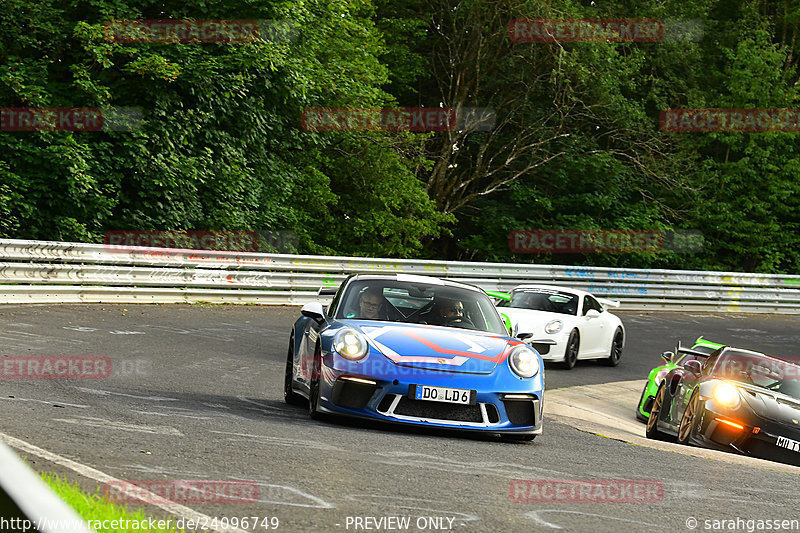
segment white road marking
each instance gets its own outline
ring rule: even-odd
[[[660,528],[664,529],[664,526],[656,524],[649,523],[642,521],[626,519],[612,516],[573,511],[554,509],[544,509],[524,513],[525,516],[534,520],[541,525],[553,529],[563,529],[562,527],[556,524],[546,521],[538,515],[541,513],[555,513],[579,515],[593,517],[646,526]]]
[[[63,326],[63,329],[78,331],[83,332],[93,332],[98,331],[98,329],[89,327],[80,326],[74,325],[76,326]]]
[[[285,411],[282,409],[277,407],[271,406],[266,405],[247,398],[243,396],[237,396],[237,399],[243,402],[252,404],[257,406],[262,409],[266,409],[280,411]]]
[[[129,424],[100,418],[90,417],[77,417],[75,418],[53,418],[54,421],[115,430],[129,431],[153,434],[157,434],[182,437],[185,436],[178,430],[169,426],[152,426]]]
[[[109,331],[110,334],[115,335],[128,335],[145,334],[145,332],[137,331],[136,331],[114,330],[116,331]]]
[[[540,474],[569,476],[569,473],[555,470],[514,463],[509,463],[494,461],[458,461],[440,456],[429,455],[412,452],[374,452],[369,454],[378,456],[377,462],[384,464],[406,467],[412,467],[473,475],[477,473],[501,477],[517,476],[524,472],[528,472]]]
[[[209,432],[228,436],[230,440],[236,440],[236,437],[241,437],[250,440],[257,440],[269,443],[274,445],[281,446],[308,448],[323,451],[344,451],[339,447],[316,441],[267,436],[250,434],[227,432],[223,431],[209,430]]]
[[[56,401],[48,401],[36,399],[32,399],[13,397],[0,397],[0,400],[18,401],[27,402],[43,403],[49,405],[56,405],[69,407],[82,408],[89,408],[89,405],[77,404],[73,404],[64,402]]]
[[[104,396],[108,396],[112,395],[153,401],[178,401],[178,399],[155,396],[141,396],[115,392],[98,389],[94,389],[82,387],[73,387],[76,389],[86,393]]]
[[[267,494],[263,490],[259,489],[258,502],[309,508],[330,509],[335,508],[335,505],[329,503],[318,497],[314,496],[294,487],[289,486],[256,482],[258,486],[267,488]],[[301,503],[278,498],[272,499],[268,499],[274,497],[273,493],[277,490],[278,493],[285,491],[307,499],[315,503],[311,504]],[[229,476],[229,479],[252,482],[253,481]],[[262,498],[266,495],[267,499]]]
[[[404,505],[403,502],[420,502],[421,504],[438,503],[447,503],[446,501],[403,497],[395,495],[391,496],[383,496],[368,494],[355,494],[344,496],[348,499],[362,503],[369,503],[375,505],[384,505],[389,507],[403,509],[448,515],[461,517],[457,519],[462,522],[477,521],[481,519],[478,516],[454,511],[422,507],[415,505]],[[387,500],[378,502],[370,501],[370,499]]]
[[[137,464],[127,464],[123,465],[117,466],[110,465],[106,468],[125,471],[132,470],[140,472],[156,474],[160,476],[166,474],[177,477],[183,476],[187,479],[190,477],[196,477],[199,479],[206,474],[201,471],[186,470],[180,469],[169,469],[162,466],[149,466]]]
[[[187,415],[178,413],[162,413],[158,412],[134,410],[131,412],[139,414],[168,417],[180,417],[194,419],[205,420],[209,420],[213,419],[212,417],[202,416]]]
[[[0,439],[10,446],[25,453],[36,456],[53,463],[68,468],[85,477],[101,483],[123,483],[123,481],[91,467],[66,458],[0,432]],[[149,501],[153,501],[152,505],[179,517],[196,522],[212,523],[212,517],[198,512],[186,506],[171,502],[163,502],[163,498],[142,488],[136,492]],[[217,529],[218,532],[243,533],[248,533],[244,530],[230,527]]]
[[[8,341],[4,347],[4,352],[9,353],[11,348],[18,349],[17,347],[32,349],[32,346],[36,346],[38,351],[43,343],[48,346],[64,344],[69,345],[85,345],[88,341],[77,339],[68,339],[39,334],[15,330],[13,331],[4,331],[0,338],[6,341]]]

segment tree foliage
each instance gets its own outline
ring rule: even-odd
[[[759,0],[616,1],[446,0],[256,0],[209,3],[202,0],[6,0],[0,4],[0,99],[4,108],[57,107],[138,108],[143,119],[133,130],[0,132],[0,237],[99,242],[106,231],[118,229],[274,229],[297,233],[297,251],[311,253],[786,272],[800,269],[797,132],[667,132],[659,127],[659,112],[672,108],[798,108],[800,10],[793,3]],[[515,254],[507,246],[510,230],[540,228],[699,230],[706,240],[697,253],[538,255]],[[491,109],[497,122],[485,132],[463,127],[428,133],[373,131],[307,131],[301,124],[303,110],[312,107],[356,108],[397,106]],[[104,31],[109,21],[138,19],[269,20],[279,30],[251,43],[126,43],[109,41]],[[558,19],[658,19],[685,29],[657,42],[514,42],[508,34],[509,21],[523,18]]]

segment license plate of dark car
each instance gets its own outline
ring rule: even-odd
[[[422,385],[412,385],[409,396],[413,399],[427,401],[433,401],[469,405],[474,404],[475,391],[463,389]]]
[[[776,446],[788,449],[789,450],[797,452],[800,452],[800,442],[781,436],[779,436],[776,442]]]

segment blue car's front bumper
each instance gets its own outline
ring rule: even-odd
[[[391,422],[503,434],[532,435],[541,434],[543,398],[543,368],[534,378],[522,379],[515,375],[504,360],[491,374],[468,374],[397,365],[391,362],[379,367],[349,362],[334,354],[325,354],[320,374],[320,411],[324,412]],[[467,405],[414,399],[410,397],[410,386],[424,385],[474,391],[475,405]]]

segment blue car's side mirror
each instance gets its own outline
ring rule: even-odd
[[[318,302],[311,302],[303,306],[301,310],[301,314],[314,320],[318,323],[326,322],[326,316],[322,304]]]

